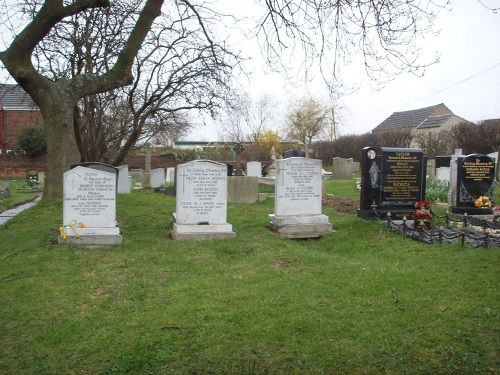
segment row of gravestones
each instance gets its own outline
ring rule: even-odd
[[[108,245],[120,244],[122,239],[116,219],[116,202],[118,169],[104,164],[96,163],[86,163],[73,166],[63,177],[63,225],[60,229],[59,244]],[[174,223],[171,235],[173,240],[199,240],[234,237],[235,233],[227,220],[227,164],[201,160],[178,165],[176,176],[176,211],[173,215]],[[270,221],[269,226],[279,237],[296,238],[314,238],[330,233],[333,228],[327,216],[322,214],[322,161],[301,157],[286,158],[276,161],[275,213],[269,215]]]
[[[362,169],[360,207],[357,215],[364,218],[383,217],[389,212],[394,219],[400,219],[404,216],[411,219],[416,202],[425,200],[427,160],[421,149],[401,148],[389,148],[383,147],[378,150],[372,147],[365,147],[362,151],[361,171]],[[455,174],[451,179],[450,184],[456,184],[455,195],[451,200],[453,213],[475,215],[491,214],[491,210],[475,207],[474,202],[481,196],[487,196],[492,203],[495,183],[495,159],[487,155],[477,154],[456,157],[453,161]]]

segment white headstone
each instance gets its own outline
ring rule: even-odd
[[[231,225],[227,223],[227,165],[211,161],[194,161],[177,166],[176,197],[176,211],[174,215],[175,225],[171,236],[175,239],[206,239],[235,236]]]
[[[166,177],[165,182],[168,183],[174,183],[175,181],[175,168],[173,167],[168,167],[166,173]]]
[[[157,188],[161,186],[161,185],[165,183],[165,173],[164,168],[158,168],[150,170],[150,187],[153,188]]]
[[[322,161],[300,157],[293,157],[286,159],[281,159],[277,161],[277,172],[275,190],[275,215],[316,215],[321,214],[322,200]]]
[[[104,245],[121,243],[121,238],[116,222],[117,174],[92,168],[78,166],[64,173],[63,180],[63,229],[59,243],[76,243],[94,245]]]
[[[118,179],[117,192],[120,193],[130,193],[131,189],[131,184],[127,165],[123,165],[118,167]]]
[[[293,157],[291,158],[278,160],[276,167],[277,174],[275,185],[275,211],[273,215],[269,215],[271,220],[270,226],[272,230],[283,236],[294,238],[302,238],[317,237],[332,231],[332,226],[329,222],[327,216],[322,214],[322,161],[301,157]]]
[[[247,171],[246,175],[250,177],[252,176],[261,177],[261,162],[257,161],[252,161],[247,163]]]

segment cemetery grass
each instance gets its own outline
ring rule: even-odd
[[[167,238],[172,226],[170,215],[175,208],[175,198],[148,191],[118,196],[118,219],[123,235],[123,244],[113,248],[89,248],[54,245],[62,215],[62,204],[43,202],[0,227],[0,299],[0,373],[9,374],[372,374],[415,374],[500,373],[499,249],[480,250],[456,245],[428,245],[410,240],[388,231],[374,222],[357,220],[356,216],[323,208],[337,231],[320,239],[299,241],[276,238],[267,228],[267,215],[273,211],[273,199],[251,205],[229,204],[228,219],[237,234],[237,238],[199,242],[174,242]],[[350,187],[342,182],[329,182],[329,189],[348,192]],[[358,194],[350,180],[352,198]]]
[[[42,194],[40,189],[23,189],[26,183],[26,179],[13,179],[10,184],[10,198],[4,198],[0,197],[0,213],[8,209],[10,209],[18,205],[30,202]]]

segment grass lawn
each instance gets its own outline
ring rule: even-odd
[[[24,188],[26,184],[26,179],[12,179],[10,182],[10,197],[8,198],[0,197],[0,213],[17,205],[25,203],[31,201],[42,194],[40,189],[28,189]]]
[[[344,214],[323,208],[337,231],[317,240],[292,240],[276,238],[266,227],[274,203],[272,199],[251,205],[229,204],[227,217],[238,237],[232,239],[197,242],[172,241],[168,238],[172,225],[170,214],[175,208],[175,197],[143,191],[119,196],[117,213],[124,244],[111,248],[91,248],[55,245],[57,230],[62,220],[62,203],[42,203],[0,226],[0,374],[417,374],[500,374],[500,249],[473,249],[456,245],[429,245],[407,239],[387,230],[374,221],[360,221],[352,214]],[[328,193],[356,197],[358,193],[352,181],[329,181]]]

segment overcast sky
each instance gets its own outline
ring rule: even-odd
[[[423,77],[417,77],[411,74],[399,75],[378,91],[371,90],[367,80],[358,80],[365,74],[362,69],[345,70],[345,74],[352,80],[355,76],[360,86],[359,90],[341,100],[341,134],[360,134],[370,131],[394,112],[416,109],[443,103],[456,115],[473,122],[491,118],[500,118],[500,10],[496,14],[487,8],[500,7],[500,0],[481,0],[482,4],[476,0],[453,0],[449,11],[441,11],[434,28],[442,30],[438,36],[429,36],[420,45],[422,52],[432,57],[437,53],[440,57],[439,63],[428,67]],[[258,74],[248,89],[256,97],[266,92],[278,96],[282,99],[288,96],[299,96],[308,92],[305,88],[285,89],[284,81],[275,75]],[[309,91],[326,96],[326,91],[319,80],[310,86]]]
[[[349,82],[356,81],[360,86],[359,90],[343,99],[336,105],[341,106],[341,134],[359,134],[370,131],[394,112],[416,109],[443,103],[455,114],[467,120],[475,122],[491,118],[500,118],[500,10],[495,13],[488,8],[500,8],[500,0],[451,0],[450,11],[441,11],[434,28],[442,30],[438,36],[428,36],[419,46],[424,54],[432,56],[436,53],[440,56],[440,62],[427,68],[423,77],[416,77],[410,74],[399,75],[379,91],[372,91],[367,80],[361,80],[364,75],[364,70],[353,67],[342,71]],[[327,93],[321,80],[315,81],[306,88],[289,86],[279,74],[266,75],[261,70],[262,65],[257,57],[252,67],[254,75],[250,82],[243,85],[256,101],[263,94],[273,95],[284,104],[293,97],[301,97],[312,91],[317,97],[327,98]],[[214,125],[199,128],[189,135],[189,140],[216,140],[218,136]],[[222,4],[226,9],[235,6],[243,13],[248,11],[243,7],[253,1],[218,0],[215,4]],[[255,51],[251,41],[243,41],[242,51]],[[255,56],[259,52],[249,52]],[[231,30],[220,31],[229,33]]]

